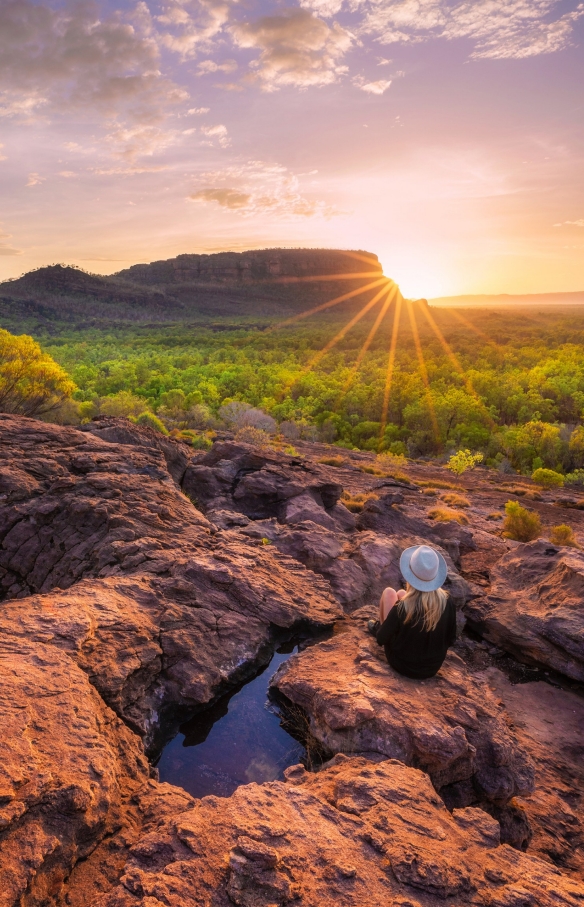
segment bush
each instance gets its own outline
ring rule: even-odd
[[[142,412],[135,420],[135,424],[150,428],[164,435],[168,435],[168,431],[160,419],[152,413],[148,412]]]
[[[452,510],[448,508],[436,507],[429,511],[428,512],[428,517],[439,522],[444,522],[455,521],[462,525],[468,525],[469,521],[467,516],[461,511]]]
[[[572,527],[566,524],[560,524],[560,525],[552,527],[550,531],[550,539],[552,543],[559,546],[580,547],[576,541]]]
[[[44,353],[34,339],[28,335],[15,336],[0,328],[0,412],[22,415],[32,417],[42,415],[58,408],[64,400],[70,398],[75,388],[75,384],[66,373],[48,354]]]
[[[565,477],[565,484],[570,485],[580,486],[584,486],[584,469],[579,469],[567,474]]]
[[[564,483],[564,476],[556,471],[546,468],[537,468],[532,474],[532,480],[542,487],[550,488],[555,487],[563,487]]]
[[[238,430],[235,436],[236,441],[260,447],[265,447],[269,445],[270,439],[268,433],[253,426],[244,426]]]
[[[506,518],[503,527],[503,537],[522,542],[528,542],[540,537],[542,529],[540,518],[538,514],[523,507],[516,501],[508,501],[505,506]]]
[[[148,405],[144,399],[135,395],[129,391],[123,390],[114,395],[103,397],[100,399],[99,408],[101,414],[116,417],[127,417],[134,416],[138,417],[147,411]]]
[[[468,449],[462,449],[451,456],[446,467],[457,475],[461,475],[467,471],[475,468],[477,464],[483,461],[483,453],[478,453],[474,454]]]

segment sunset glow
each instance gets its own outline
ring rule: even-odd
[[[465,293],[517,293],[584,289],[584,215],[582,102],[584,11],[575,0],[544,0],[536,4],[480,1],[471,5],[434,0],[390,3],[311,0],[284,8],[263,0],[242,6],[227,0],[97,0],[93,7],[54,0],[11,0],[0,5],[0,186],[0,279],[52,262],[73,263],[93,272],[112,273],[133,263],[173,257],[180,253],[275,247],[358,248],[374,252],[408,298]]]

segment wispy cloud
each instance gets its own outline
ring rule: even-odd
[[[584,228],[584,218],[576,220],[570,220],[559,223],[554,224],[554,227],[571,226],[581,227]]]
[[[361,7],[365,13],[359,30],[361,34],[373,35],[381,44],[414,43],[435,38],[467,38],[475,44],[470,58],[514,58],[518,59],[555,52],[564,48],[571,42],[575,23],[584,13],[584,3],[579,3],[574,10],[554,16],[560,5],[559,0],[480,0],[451,4],[441,0],[399,0],[390,4],[380,0],[357,0],[356,5]]]
[[[235,60],[228,60],[221,63],[217,63],[210,59],[199,62],[197,69],[197,75],[201,75],[214,74],[219,72],[228,73],[234,72],[238,67]]]
[[[200,51],[204,52],[213,48],[213,40],[217,37],[229,20],[233,6],[232,0],[174,0],[170,0],[165,6],[162,14],[155,19],[163,28],[160,38],[162,44],[185,59],[195,56]]]
[[[208,184],[189,195],[192,200],[203,203],[214,203],[224,209],[247,216],[269,215],[281,218],[308,218],[320,215],[328,218],[339,213],[330,205],[321,200],[307,198],[301,191],[299,178],[285,167],[260,161],[250,161],[245,164],[203,174],[200,181]]]
[[[13,235],[3,232],[0,228],[0,256],[15,256],[23,254],[23,251],[12,246],[9,242]]]
[[[227,127],[223,124],[220,124],[212,126],[202,126],[200,130],[203,135],[209,140],[209,144],[211,144],[215,141],[222,147],[228,147],[231,143],[228,133]]]
[[[383,80],[369,81],[362,76],[357,76],[353,78],[353,84],[365,92],[378,95],[382,95],[392,85],[391,80]]]
[[[28,174],[28,179],[25,187],[33,187],[42,184],[47,178],[40,176],[37,172],[32,172]]]
[[[347,71],[347,67],[340,64],[342,59],[353,43],[353,35],[336,23],[329,25],[308,10],[293,8],[276,15],[262,17],[254,21],[233,25],[230,30],[234,40],[239,47],[260,51],[260,57],[252,63],[248,81],[259,83],[265,91],[273,91],[285,86],[304,88],[331,84]]]

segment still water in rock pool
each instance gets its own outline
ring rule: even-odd
[[[165,747],[157,764],[161,781],[178,785],[197,798],[212,794],[223,797],[231,795],[238,786],[252,782],[263,782],[281,778],[285,768],[301,761],[305,755],[305,748],[281,727],[279,716],[267,697],[269,682],[276,671],[298,648],[293,642],[282,644],[275,654],[270,663],[262,672],[232,695],[223,697],[212,707],[181,726],[179,734]]]

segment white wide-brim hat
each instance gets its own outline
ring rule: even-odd
[[[411,586],[419,591],[431,591],[439,589],[446,579],[448,571],[447,565],[443,557],[429,545],[411,546],[404,550],[400,558],[400,569],[404,578]]]

